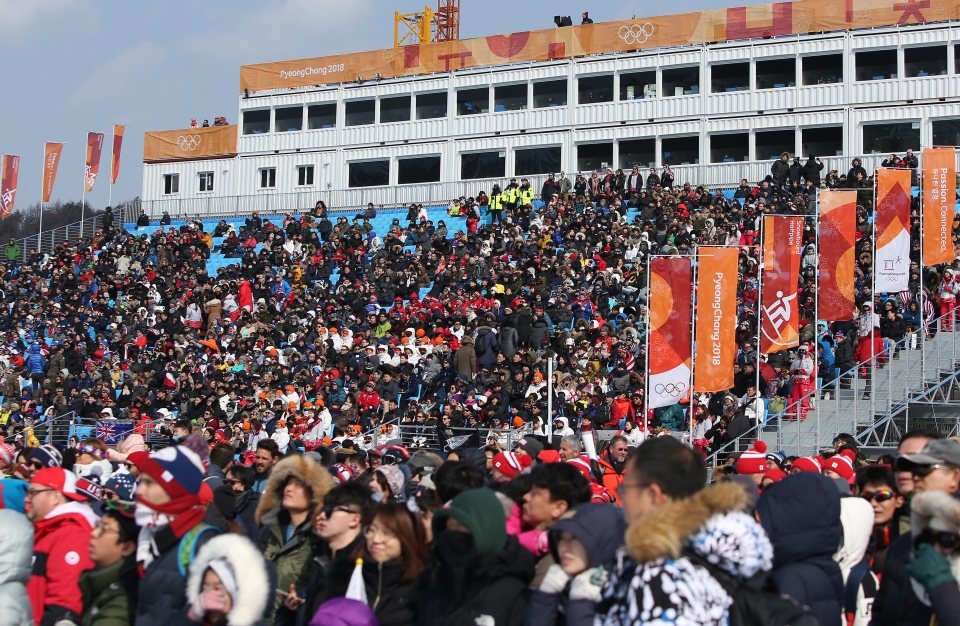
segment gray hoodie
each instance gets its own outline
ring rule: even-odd
[[[32,626],[33,622],[31,604],[26,591],[26,585],[31,575],[31,562],[33,554],[33,527],[24,514],[10,509],[0,509],[0,626]]]

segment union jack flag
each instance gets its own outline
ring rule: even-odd
[[[96,437],[101,440],[107,445],[116,445],[127,436],[133,434],[135,424],[131,422],[125,423],[114,421],[97,421],[96,426]]]

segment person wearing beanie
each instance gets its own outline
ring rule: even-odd
[[[844,450],[844,451],[831,457],[824,459],[822,473],[829,478],[839,479],[843,479],[849,484],[853,484],[855,476],[854,466],[855,454],[852,450]]]
[[[814,456],[810,457],[802,457],[795,460],[792,464],[790,474],[797,474],[803,472],[821,473],[823,469],[823,459],[818,456]]]
[[[78,583],[83,599],[83,611],[81,622],[84,626],[126,626],[130,624],[136,608],[139,579],[136,560],[137,538],[139,531],[134,514],[135,506],[127,502],[109,501],[103,506],[103,515],[98,525],[94,527],[89,545],[89,555],[96,568],[83,572]]]
[[[17,458],[17,452],[14,447],[9,444],[4,442],[0,442],[0,472],[7,476],[11,475]]]
[[[767,448],[765,442],[757,440],[747,451],[745,451],[736,462],[737,475],[749,476],[754,480],[755,484],[759,487],[763,479],[764,475],[768,470],[767,465],[766,452]]]
[[[104,500],[113,500],[115,499],[127,502],[133,501],[136,488],[136,481],[134,476],[127,472],[119,472],[112,475],[103,485],[103,493],[102,495]]]
[[[540,442],[532,437],[528,437],[519,440],[514,451],[517,455],[527,455],[535,459],[543,451],[544,447]]]
[[[782,469],[770,469],[765,473],[763,474],[761,482],[761,490],[768,488],[771,485],[778,482],[786,477],[787,475]]]
[[[34,473],[25,496],[29,509],[27,516],[34,523],[33,562],[32,575],[27,586],[35,624],[41,626],[51,625],[65,619],[73,619],[82,612],[82,598],[78,585],[81,573],[94,565],[88,555],[88,546],[93,528],[100,519],[89,507],[80,502],[85,498],[77,491],[75,475],[59,467],[47,467]]]
[[[530,553],[520,546],[516,538],[507,534],[503,508],[494,492],[486,488],[466,491],[456,496],[448,506],[437,511],[432,520],[434,543],[432,559],[424,576],[425,587],[419,605],[418,624],[517,624],[527,610],[527,586],[534,576],[534,561]]]
[[[213,499],[212,491],[203,481],[205,471],[201,460],[195,452],[181,446],[163,448],[153,453],[133,452],[126,459],[140,471],[140,483],[136,492],[136,520],[140,527],[136,557],[142,575],[135,622],[135,626],[163,626],[187,603],[186,590],[187,563],[181,561],[181,555],[193,555],[219,532],[204,522],[207,506]]]
[[[521,474],[528,471],[534,458],[526,454],[518,454],[511,452],[500,452],[493,457],[491,464],[491,476],[494,482],[498,483],[509,482]]]
[[[63,466],[63,457],[59,450],[51,444],[44,444],[30,452],[29,460],[34,469],[38,469]]]

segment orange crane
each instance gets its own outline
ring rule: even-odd
[[[438,5],[436,11],[425,5],[422,12],[402,14],[395,10],[394,47],[417,44],[458,40],[460,31],[460,0],[438,0]]]

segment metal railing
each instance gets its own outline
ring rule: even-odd
[[[26,262],[33,250],[37,250],[40,254],[52,254],[57,245],[75,241],[82,238],[91,239],[101,226],[103,213],[98,213],[82,220],[63,226],[43,231],[41,235],[33,235],[16,240],[21,250],[19,259],[21,263]],[[126,202],[121,203],[114,207],[114,228],[120,229],[125,219],[130,218],[134,222],[139,212],[140,200]]]
[[[362,434],[365,442],[369,442],[371,446],[398,444],[403,445],[411,449],[419,449],[451,451],[456,449],[479,448],[485,446],[491,438],[495,438],[501,449],[512,450],[514,442],[529,434],[527,427],[512,429],[473,428],[457,427],[444,429],[454,432],[453,436],[443,436],[437,431],[441,426],[393,422],[383,424]]]

